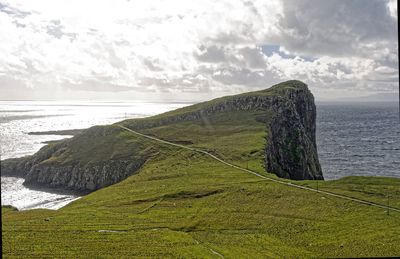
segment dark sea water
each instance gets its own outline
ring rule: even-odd
[[[346,103],[319,103],[317,106],[317,142],[319,157],[325,179],[336,179],[341,177],[353,175],[374,176],[381,176],[400,177],[400,129],[398,103],[358,103],[354,104]]]

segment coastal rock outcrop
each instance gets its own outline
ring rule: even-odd
[[[32,167],[26,175],[24,184],[28,186],[43,185],[54,188],[65,188],[80,191],[93,191],[116,183],[126,178],[131,175],[139,169],[144,161],[110,160],[101,163],[82,165],[81,164],[62,166],[49,166],[45,164],[37,164]]]
[[[297,180],[312,179],[324,179],[318,159],[316,143],[316,109],[313,96],[306,85],[302,82],[293,80],[276,85],[266,90],[225,97],[187,107],[148,118],[124,121],[119,123],[135,130],[152,128],[185,121],[206,121],[208,117],[218,113],[240,111],[257,111],[266,115],[259,118],[265,125],[267,135],[266,139],[264,163],[266,171],[273,173],[281,177]],[[36,185],[50,187],[71,189],[81,191],[93,191],[118,182],[137,172],[152,154],[152,149],[138,142],[134,142],[125,136],[126,132],[114,125],[93,127],[82,132],[70,139],[47,145],[35,154],[29,157],[1,161],[1,175],[19,176],[25,178],[25,185],[31,186]]]
[[[313,96],[304,83],[296,82],[296,87],[285,93],[271,107],[274,114],[269,124],[269,131],[265,153],[265,167],[267,171],[272,172],[280,177],[298,180],[322,180],[323,176],[318,157],[316,142],[316,109]]]
[[[157,127],[182,121],[205,120],[214,114],[222,112],[258,110],[265,111],[269,116],[265,122],[268,133],[265,150],[265,165],[266,171],[271,172],[281,177],[296,180],[322,180],[323,176],[318,157],[316,142],[316,108],[313,95],[309,90],[307,85],[302,82],[296,80],[292,80],[274,86],[271,88],[262,91],[227,97],[215,100],[204,107],[178,115],[164,116],[164,118],[148,120],[138,123],[129,123],[127,126],[134,128],[138,130],[145,128]]]
[[[119,144],[126,151],[124,142],[126,140],[118,135],[122,130],[116,127],[104,126],[96,126],[87,130],[73,138],[56,143],[47,145],[42,148],[34,155],[22,158],[15,158],[2,161],[1,166],[1,176],[15,176],[25,178],[24,185],[31,187],[46,187],[73,190],[83,192],[89,192],[117,183],[138,171],[148,158],[148,153],[144,152],[134,152],[142,147],[132,143],[129,148],[132,153],[122,154],[117,151],[113,151],[112,145],[117,149]],[[95,148],[97,144],[100,148]]]

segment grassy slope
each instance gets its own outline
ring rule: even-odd
[[[62,166],[79,163],[84,164],[96,163],[119,159],[124,160],[138,160],[149,156],[154,150],[152,150],[151,146],[144,145],[140,140],[127,138],[127,133],[120,128],[114,125],[108,126],[99,126],[93,127],[83,134],[80,134],[73,138],[54,142],[49,144],[48,146],[61,145],[65,147],[52,154],[52,156],[41,163],[46,164],[55,164]]]
[[[276,184],[228,167],[200,154],[154,142],[126,132],[120,132],[114,135],[117,148],[110,148],[117,156],[122,149],[134,152],[150,150],[153,155],[137,174],[117,184],[92,193],[58,211],[38,210],[18,212],[8,208],[2,208],[3,230],[3,254],[9,257],[49,256],[60,257],[109,257],[118,258],[134,256],[143,257],[218,257],[210,249],[223,254],[226,258],[285,257],[316,257],[384,256],[400,254],[400,213],[386,214],[385,210]],[[262,160],[266,134],[264,124],[256,121],[257,114],[249,112],[221,114],[198,122],[184,122],[141,131],[165,139],[206,149],[231,162],[263,173]],[[400,207],[400,183],[399,179],[362,177],[349,177],[337,181],[319,182],[319,188],[386,204],[386,195],[390,193],[391,205]],[[302,184],[316,187],[316,181],[303,181]],[[120,232],[99,232],[99,230],[112,230]],[[112,139],[106,139],[106,143],[114,143]],[[79,154],[78,150],[69,155]]]

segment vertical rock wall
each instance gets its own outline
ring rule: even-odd
[[[271,107],[274,115],[269,125],[269,131],[265,153],[265,167],[268,172],[274,173],[280,177],[297,180],[323,179],[322,171],[318,158],[316,142],[316,109],[313,96],[305,84],[296,81],[296,87],[287,90],[282,96],[283,98],[276,99]]]

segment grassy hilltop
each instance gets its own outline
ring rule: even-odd
[[[266,90],[220,98],[148,118],[127,120],[111,126],[96,126],[77,134],[74,138],[57,142],[52,142],[33,155],[28,157],[4,160],[2,164],[2,175],[20,176],[25,178],[25,184],[29,186],[42,186],[54,188],[65,188],[88,192],[103,188],[121,181],[135,173],[158,152],[157,148],[152,148],[141,141],[126,138],[126,129],[121,129],[121,125],[143,133],[153,135],[193,147],[201,148],[229,162],[243,164],[254,163],[260,168],[284,178],[300,180],[309,179],[323,179],[321,168],[319,164],[315,140],[315,130],[316,110],[313,97],[305,84],[299,81],[289,81],[274,86]]]
[[[41,163],[68,166],[77,159],[82,165],[111,160],[144,160],[135,174],[118,183],[93,192],[57,211],[46,210],[16,211],[9,207],[2,207],[2,223],[3,255],[8,258],[16,257],[25,258],[33,257],[80,258],[97,257],[122,258],[126,257],[217,258],[320,257],[400,256],[400,213],[392,211],[388,215],[385,209],[370,206],[272,182],[222,164],[203,154],[161,143],[133,134],[114,125],[92,128],[64,143],[53,143],[44,149],[49,150],[60,144],[63,151],[53,153]],[[229,162],[273,178],[278,177],[265,171],[264,150],[269,133],[265,126],[272,115],[258,110],[218,112],[204,118],[157,124],[161,120],[188,113],[226,101],[234,97],[225,97],[208,102],[184,108],[146,119],[123,121],[123,125],[134,128],[143,133],[173,142],[206,150]],[[334,181],[295,181],[303,185],[379,203],[386,204],[388,194],[391,206],[400,208],[400,180],[392,178],[348,177]],[[280,95],[292,87],[290,82],[265,91],[255,92],[259,95]]]

